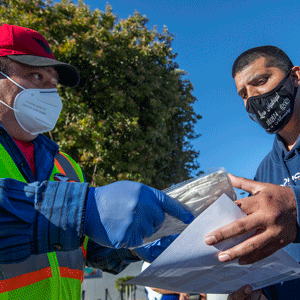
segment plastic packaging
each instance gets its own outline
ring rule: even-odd
[[[164,192],[173,198],[182,205],[190,212],[194,215],[195,219],[198,216],[224,193],[232,200],[237,200],[237,196],[226,171],[223,167],[214,171],[208,172],[202,175],[184,182],[176,185],[164,190]],[[148,238],[144,239],[144,245],[158,239],[167,236],[181,233],[188,225],[173,217],[167,214],[161,228],[156,233]]]

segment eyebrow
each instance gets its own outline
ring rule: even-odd
[[[259,74],[255,74],[249,79],[251,80],[247,80],[247,84],[249,84],[250,82],[250,84],[261,78],[266,76],[270,76],[271,74],[270,72],[266,72],[264,73]],[[239,96],[240,95],[241,97],[242,92],[246,91],[245,90],[245,87],[244,87],[242,88],[238,91]]]

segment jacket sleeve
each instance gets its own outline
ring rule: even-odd
[[[108,272],[114,274],[118,274],[127,267],[130,263],[140,261],[139,258],[131,254],[130,250],[126,249],[117,249],[109,248],[99,245],[90,239],[89,239],[88,243],[87,252],[87,266],[100,269],[105,272]]]
[[[80,245],[80,240],[83,234],[82,232],[84,211],[86,196],[88,188],[88,184],[84,183],[62,182],[36,182],[28,184],[12,179],[0,179],[0,220],[1,224],[0,235],[0,263],[14,263],[22,261],[26,259],[32,254],[37,254],[49,252],[57,250],[66,251],[77,249]]]

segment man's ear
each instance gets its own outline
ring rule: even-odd
[[[292,82],[295,86],[296,87],[300,86],[300,67],[298,66],[294,66],[292,69],[291,74],[291,78]]]

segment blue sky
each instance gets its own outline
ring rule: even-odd
[[[157,24],[158,31],[162,31],[164,24],[175,37],[173,43],[173,52],[179,53],[176,60],[180,68],[188,72],[187,76],[194,86],[194,94],[198,100],[194,107],[196,112],[202,115],[203,119],[198,122],[195,130],[203,135],[193,142],[195,149],[200,151],[199,161],[201,165],[201,169],[205,171],[212,168],[224,167],[227,171],[238,176],[253,178],[259,163],[272,147],[273,136],[269,135],[249,118],[244,108],[242,101],[236,93],[234,82],[231,76],[231,67],[236,57],[244,51],[252,47],[264,45],[276,45],[282,49],[288,54],[295,65],[300,65],[300,28],[299,24],[300,2],[289,0],[282,1],[274,0],[141,0],[111,0],[107,1],[85,0],[85,4],[89,5],[91,9],[105,10],[106,3],[112,5],[113,11],[119,19],[127,17],[137,11],[151,19],[147,27],[151,28]]]

